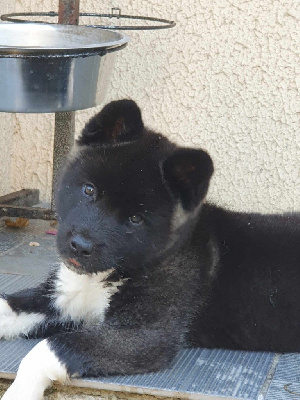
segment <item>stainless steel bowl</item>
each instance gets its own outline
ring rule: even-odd
[[[99,104],[104,100],[117,52],[127,44],[129,38],[117,32],[80,26],[40,24],[33,23],[23,24],[12,23],[14,24],[0,24],[0,111],[11,112],[42,113],[77,110],[93,107]]]

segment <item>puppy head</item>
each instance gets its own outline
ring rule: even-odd
[[[144,127],[138,106],[132,100],[123,100],[109,104],[97,115],[88,122],[79,140],[78,149],[73,158],[69,161],[61,179],[57,195],[57,204],[60,226],[57,238],[60,255],[69,267],[80,273],[93,273],[114,268],[121,276],[130,276],[143,272],[145,268],[164,255],[174,237],[174,213],[178,212],[178,206],[182,209],[187,220],[197,212],[206,194],[213,169],[212,162],[208,154],[201,150],[179,148],[164,137],[149,130]]]

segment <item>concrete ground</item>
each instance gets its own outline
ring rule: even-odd
[[[161,397],[197,399],[222,399],[285,400],[300,399],[300,354],[288,354],[284,355],[269,353],[239,352],[220,350],[194,349],[187,349],[180,352],[169,369],[158,373],[129,376],[120,376],[104,378],[72,380],[69,388],[63,388],[56,386],[48,392],[47,399],[51,400],[58,399],[88,399],[100,398],[113,400],[122,399],[133,400],[139,398],[145,400]],[[28,226],[21,229],[7,228],[4,223],[4,219],[0,219],[0,292],[9,293],[28,287],[36,285],[44,279],[53,264],[58,261],[55,242],[56,237],[46,234],[46,230],[51,229],[49,221],[31,220]],[[38,341],[21,339],[10,341],[0,341],[0,396],[10,382],[4,379],[13,379],[21,359]],[[30,246],[30,242],[36,242],[40,246]]]

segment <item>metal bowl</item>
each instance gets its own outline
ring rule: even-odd
[[[117,32],[101,29],[96,29],[80,26],[38,24],[34,23],[22,24],[0,24],[0,111],[9,112],[44,113],[51,112],[70,111],[88,108],[98,105],[104,100],[115,60],[117,51],[125,47],[129,38]]]

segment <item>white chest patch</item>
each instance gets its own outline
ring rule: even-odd
[[[91,274],[78,274],[68,269],[62,262],[58,275],[55,288],[56,288],[53,305],[59,312],[62,320],[71,320],[75,322],[83,321],[87,323],[100,323],[104,321],[106,311],[109,306],[111,296],[118,291],[118,287],[122,285],[122,281],[114,283],[108,287],[105,281],[113,270]]]

